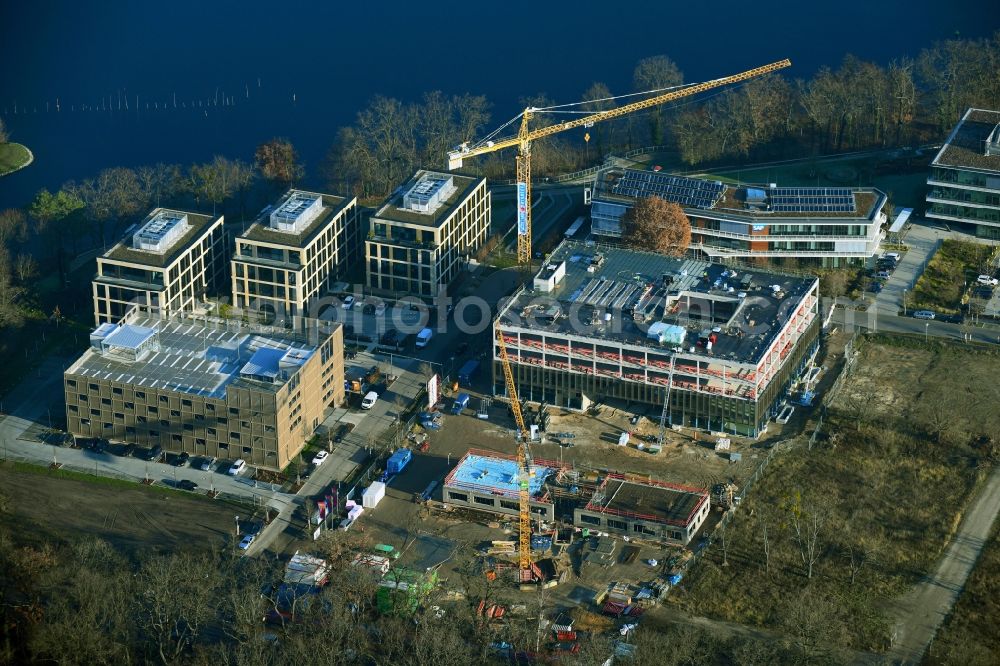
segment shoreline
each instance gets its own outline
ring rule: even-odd
[[[24,163],[6,172],[0,173],[0,177],[7,176],[27,167],[33,163],[34,159],[33,151],[25,145],[14,142],[11,142],[6,145],[14,145],[19,146],[27,152],[29,158]]]

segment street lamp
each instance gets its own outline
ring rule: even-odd
[[[903,288],[902,292],[903,304],[903,314],[905,317],[906,313],[906,295],[907,289]]]
[[[929,322],[925,322],[925,344],[928,342]]]
[[[239,535],[239,516],[237,515],[235,516],[236,528],[236,532],[237,538]]]

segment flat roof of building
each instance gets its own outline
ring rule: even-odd
[[[140,313],[130,316],[129,321],[110,333],[106,324],[95,331],[91,347],[65,371],[67,375],[100,379],[118,383],[216,398],[225,397],[227,386],[234,385],[276,392],[315,352],[317,347],[290,333],[264,333],[226,323],[213,324],[179,315],[161,318]],[[134,360],[119,354],[108,353],[107,347],[101,347],[100,340],[114,340],[119,337],[130,344],[129,348],[138,347],[139,337],[146,345],[145,351]]]
[[[692,216],[704,215],[710,211],[733,214],[755,220],[821,218],[871,219],[887,198],[875,188],[783,187],[772,187],[768,184],[730,185],[715,180],[677,176],[668,173],[610,167],[597,172],[594,185],[594,199],[631,205],[638,198],[656,196],[679,204]]]
[[[687,258],[674,258],[659,254],[591,243],[565,240],[551,253],[542,268],[565,261],[566,273],[551,292],[523,290],[515,294],[498,315],[502,327],[516,326],[531,332],[572,335],[604,342],[660,349],[666,353],[679,346],[687,353],[692,346],[699,353],[743,363],[756,363],[796,310],[817,279],[785,275],[753,269],[736,271],[728,266]],[[650,328],[659,322],[682,327],[688,332],[683,342],[650,339]],[[695,344],[706,330],[716,336],[711,350]]]
[[[932,166],[942,166],[977,169],[987,171],[1000,172],[1000,154],[986,155],[986,142],[1000,123],[1000,111],[970,108],[955,128],[932,162]]]
[[[656,522],[687,527],[690,523],[698,509],[708,500],[708,493],[700,489],[653,481],[637,481],[613,477],[608,477],[583,510],[640,519]]]
[[[246,231],[237,238],[262,242],[290,247],[303,248],[315,239],[316,235],[322,231],[330,221],[355,200],[337,195],[291,190],[283,195],[277,204],[266,207]],[[322,200],[322,211],[299,232],[274,230],[270,225],[270,215],[288,199],[293,193],[300,193],[320,196]],[[247,261],[246,257],[237,257],[241,261]]]
[[[484,179],[426,170],[419,170],[406,184],[396,190],[378,209],[372,216],[381,220],[401,222],[431,227],[438,227]],[[403,199],[424,176],[443,178],[450,178],[455,188],[454,192],[429,213],[424,213],[403,208]]]
[[[141,223],[128,231],[125,238],[105,253],[101,258],[117,261],[160,268],[168,266],[200,240],[209,227],[219,220],[219,216],[214,216],[163,208],[156,208],[147,215]],[[164,214],[174,214],[185,216],[189,227],[185,233],[169,246],[164,253],[135,249],[132,244],[134,231],[144,227],[156,217]]]
[[[498,453],[470,450],[461,459],[445,480],[445,487],[491,493],[510,498],[517,498],[519,494],[518,464],[515,458]],[[541,494],[547,479],[557,471],[553,468],[536,460],[533,467],[535,474],[529,480],[529,492],[532,498],[536,498]]]

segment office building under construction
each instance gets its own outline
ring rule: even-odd
[[[666,423],[756,438],[775,414],[794,377],[801,373],[817,348],[820,323],[818,307],[818,279],[753,270],[744,271],[709,262],[566,240],[550,255],[530,286],[514,294],[500,311],[493,325],[502,330],[520,398],[580,411],[594,403],[612,399],[625,401],[654,417],[660,416],[667,401]],[[494,345],[494,393],[506,395],[498,347]]]

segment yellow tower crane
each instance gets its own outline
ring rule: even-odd
[[[631,113],[732,83],[740,82],[790,66],[791,62],[786,59],[734,75],[701,83],[678,86],[664,93],[612,109],[583,116],[576,119],[535,129],[529,129],[529,121],[537,114],[551,110],[528,107],[519,115],[520,125],[517,135],[494,140],[487,138],[471,146],[466,142],[448,153],[448,169],[453,170],[461,167],[464,159],[517,146],[518,152],[516,160],[517,246],[518,263],[526,269],[530,267],[532,252],[531,227],[531,143],[535,140],[577,127],[588,127],[595,123],[627,115]],[[517,120],[517,117],[490,135],[492,137]]]
[[[513,375],[502,332],[498,325],[496,329],[496,337],[507,390],[516,424],[518,441],[517,455],[519,498],[519,582],[528,583],[532,581],[531,550],[530,479],[534,474],[529,445],[530,434],[525,425]]]

